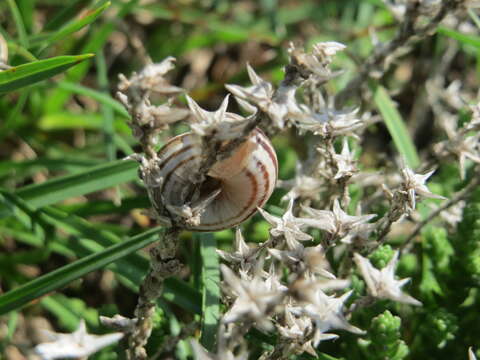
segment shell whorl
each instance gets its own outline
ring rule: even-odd
[[[258,207],[262,207],[266,202],[274,190],[278,174],[278,164],[275,152],[268,138],[258,128],[253,130],[249,138],[228,158],[216,163],[210,170],[208,174],[208,184],[201,184],[210,191],[220,189],[219,193],[207,206],[200,217],[200,223],[195,226],[187,226],[188,229],[200,231],[211,231],[220,230],[236,226],[254,214]],[[182,202],[186,195],[184,190],[189,188],[191,176],[199,170],[202,159],[202,148],[199,137],[191,133],[185,133],[171,139],[158,153],[158,174],[162,179],[159,191],[161,195],[163,205],[183,206]]]

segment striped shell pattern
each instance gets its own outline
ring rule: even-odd
[[[274,190],[278,173],[278,162],[273,146],[259,128],[253,130],[250,136],[230,157],[215,164],[208,173],[209,179],[202,185],[204,192],[210,192],[219,189],[219,193],[205,209],[201,215],[199,225],[190,227],[191,230],[202,231],[215,231],[233,227],[239,224],[254,214],[258,207],[262,207],[266,202]],[[201,161],[201,146],[199,137],[191,133],[185,133],[171,139],[159,152],[159,174],[163,179],[160,190],[163,203],[180,207],[187,195],[181,193],[188,189],[189,178],[199,169]]]

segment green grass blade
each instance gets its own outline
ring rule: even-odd
[[[46,41],[46,47],[47,47],[72,34],[87,26],[97,19],[111,4],[111,2],[107,2],[101,6],[96,9],[88,11],[85,15],[73,20],[57,31],[52,34]],[[44,50],[45,48],[41,49]]]
[[[64,4],[60,10],[54,14],[51,18],[47,20],[47,22],[42,31],[42,33],[45,33],[53,31],[63,26],[82,10],[84,6],[87,6],[90,1],[88,0],[69,0],[68,4]]]
[[[25,60],[30,61],[38,61],[38,59],[28,50],[17,43],[16,43],[12,41],[7,41],[8,50],[9,50],[10,57],[15,54],[17,54],[25,59]]]
[[[56,75],[81,62],[94,56],[93,54],[82,54],[84,55],[70,56],[60,56],[28,63],[17,66],[0,72],[0,93],[4,93],[16,90],[22,87],[47,79]]]
[[[127,110],[120,103],[105,92],[101,92],[78,84],[66,81],[62,81],[58,83],[58,88],[70,91],[75,93],[81,95],[87,96],[110,108],[118,114],[126,118],[131,118]]]
[[[217,243],[214,237],[210,232],[205,234],[200,234],[196,237],[200,244],[200,252],[202,260],[202,311],[201,334],[200,342],[208,351],[213,351],[215,347],[218,324],[220,319],[220,277],[219,258],[216,252]]]
[[[0,296],[0,315],[4,314],[12,310],[18,309],[24,306],[33,300],[54,291],[91,272],[103,268],[108,264],[120,259],[127,255],[143,248],[157,240],[161,229],[156,228],[133,237],[126,241],[107,248],[101,252],[92,254],[72,263],[62,267],[25,284]]]
[[[116,145],[114,139],[115,132],[114,127],[114,116],[113,109],[109,106],[102,104],[101,108],[103,117],[103,132],[105,144],[105,152],[108,160],[111,161],[115,160],[116,156]],[[101,49],[97,54],[96,58],[97,70],[97,81],[100,89],[101,89],[105,92],[105,96],[109,97],[108,92],[109,81],[107,72],[108,72],[106,60],[104,54]]]
[[[86,169],[102,163],[99,159],[80,159],[65,157],[63,158],[37,158],[33,160],[15,161],[4,161],[0,162],[0,179],[4,177],[19,178],[37,173],[42,170],[47,169],[50,171],[77,171]]]
[[[441,34],[447,36],[460,42],[461,44],[475,46],[473,47],[480,48],[480,37],[474,35],[464,34],[455,30],[442,26],[440,26],[437,31]]]
[[[111,21],[103,23],[96,31],[91,33],[81,52],[95,53],[99,51],[104,45],[111,33],[117,28],[114,22]],[[52,112],[60,111],[68,100],[70,96],[69,92],[59,89],[55,89],[55,91],[50,95],[48,100],[46,101],[45,108],[48,112]],[[79,66],[72,69],[66,74],[66,78],[70,81],[77,83],[81,81],[86,74],[89,67],[87,63],[84,63]],[[114,18],[118,21],[130,13],[136,7],[139,0],[131,0],[124,3],[117,2],[116,4],[119,8]]]
[[[420,162],[416,149],[401,116],[387,92],[382,86],[378,85],[374,90],[374,101],[383,118],[396,147],[400,154],[404,157],[407,164],[412,169],[417,167]]]
[[[68,243],[61,240],[50,239],[49,248],[53,251],[68,256],[72,256],[72,250],[75,256],[87,256],[93,253],[98,253],[111,246],[121,243],[122,239],[117,235],[109,231],[98,229],[98,225],[91,223],[80,217],[66,213],[52,207],[46,207],[39,211],[35,211],[29,204],[14,195],[8,193],[3,195],[16,207],[38,223],[58,229],[63,233],[70,235]],[[163,294],[163,298],[174,303],[192,313],[201,314],[201,295],[190,286],[179,279],[170,278],[165,281]],[[149,268],[149,260],[139,254],[131,254],[126,258],[122,258],[107,267],[128,281],[128,287],[132,290],[138,292],[138,287]],[[42,239],[32,239],[30,234],[21,234],[25,238],[21,241],[37,247],[43,245]],[[17,237],[19,233],[15,234],[10,231],[4,233]],[[17,217],[21,214],[16,211]],[[68,244],[68,249],[63,246]]]
[[[22,45],[24,47],[28,47],[27,33],[26,32],[23,20],[18,7],[15,1],[16,0],[7,0],[8,5],[10,9],[12,16],[16,26],[17,32],[19,37],[19,41]]]
[[[78,196],[104,189],[126,182],[131,181],[137,178],[137,168],[138,164],[134,161],[128,161],[121,160],[94,167],[78,173],[52,179],[43,183],[27,186],[16,191],[15,194],[27,202],[34,208],[53,204],[71,197]]]

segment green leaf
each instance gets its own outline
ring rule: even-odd
[[[12,310],[19,309],[35,299],[54,291],[91,272],[103,268],[108,264],[120,259],[127,255],[143,248],[157,240],[158,236],[162,229],[156,228],[133,237],[126,241],[109,247],[99,253],[95,253],[55,270],[6,293],[0,297],[0,315],[4,314]]]
[[[78,328],[79,323],[81,319],[84,319],[89,326],[94,327],[99,327],[99,317],[98,310],[88,307],[83,300],[76,298],[71,298],[67,297],[62,294],[55,294],[51,296],[45,297],[41,300],[41,305],[45,308],[57,318],[60,325],[69,331],[73,331]]]
[[[61,56],[32,62],[20,65],[0,72],[0,93],[4,93],[16,90],[22,87],[47,79],[56,75],[81,62],[94,56],[94,54],[82,54],[84,55],[70,56]]]
[[[397,149],[404,158],[408,166],[413,169],[419,165],[420,161],[415,147],[404,122],[400,114],[396,108],[392,100],[384,87],[378,85],[374,90],[374,101],[378,109],[382,115],[386,125]]]
[[[47,131],[59,130],[74,129],[82,128],[88,130],[101,130],[104,122],[102,115],[97,113],[81,113],[77,114],[69,112],[56,112],[54,113],[49,113],[41,117],[37,123],[39,129]],[[128,133],[129,131],[128,125],[122,120],[118,119],[114,124],[117,132],[122,133]]]
[[[102,23],[95,32],[91,32],[89,37],[84,46],[82,52],[95,53],[99,51],[104,45],[112,32],[117,29],[116,23],[112,21]],[[60,111],[64,106],[70,96],[70,93],[60,89],[55,89],[45,103],[45,110],[50,111]],[[79,66],[72,69],[66,74],[66,78],[70,81],[76,83],[80,82],[83,79],[87,72],[89,67],[87,63],[84,63]],[[118,4],[119,9],[113,18],[118,21],[127,15],[136,7],[139,0],[131,0],[127,2]]]
[[[196,239],[200,242],[200,253],[202,260],[202,311],[201,334],[200,342],[207,350],[211,351],[215,349],[217,331],[220,315],[220,278],[219,259],[216,251],[217,245],[215,237],[210,233],[196,235]]]
[[[109,107],[118,114],[126,118],[130,118],[128,111],[124,107],[124,106],[107,94],[81,85],[66,81],[62,81],[58,83],[58,88],[67,90],[75,93],[81,95],[87,96],[97,101],[103,105],[105,105]]]
[[[122,239],[110,231],[99,229],[98,224],[93,224],[77,216],[66,213],[52,207],[46,207],[39,211],[35,211],[29,204],[14,195],[7,193],[3,195],[22,212],[15,213],[19,219],[23,212],[31,219],[38,223],[48,227],[54,227],[64,233],[70,235],[67,242],[62,239],[50,238],[49,248],[53,251],[68,256],[74,255],[78,257],[100,252],[109,247],[121,243]],[[138,292],[139,285],[149,268],[149,261],[139,254],[131,254],[126,258],[121,259],[106,267],[117,273],[125,285],[133,291]],[[164,284],[163,297],[190,312],[200,314],[201,310],[200,293],[196,292],[193,288],[181,280],[169,277]],[[35,246],[42,246],[42,239],[31,239],[31,234],[12,233],[8,228],[4,235],[14,236],[19,240]],[[19,234],[23,239],[18,238]]]
[[[13,0],[7,0],[8,5],[10,9],[11,14],[15,23],[20,43],[25,47],[28,47],[28,44],[27,35],[24,23],[18,7],[15,1]]]
[[[111,2],[108,2],[94,10],[89,11],[77,19],[75,19],[51,35],[47,40],[47,47],[62,39],[69,35],[78,31],[84,27],[90,24],[104,12],[111,4]]]
[[[46,24],[43,29],[42,33],[47,33],[59,28],[62,26],[75,16],[84,6],[84,5],[89,3],[89,0],[69,0],[68,3],[62,5],[61,9],[48,19]]]
[[[440,26],[437,31],[441,34],[449,37],[458,41],[462,44],[467,45],[471,45],[475,47],[480,48],[480,37],[474,35],[464,34],[455,30],[442,26]]]
[[[71,175],[55,178],[39,184],[27,186],[16,191],[15,194],[27,202],[31,206],[35,208],[53,204],[71,197],[78,196],[101,190],[126,182],[131,181],[137,178],[137,174],[136,170],[138,165],[135,161],[128,161],[121,160],[90,168],[84,171]]]

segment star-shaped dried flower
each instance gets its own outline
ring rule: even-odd
[[[342,149],[340,154],[333,154],[333,160],[335,161],[336,169],[336,173],[334,177],[335,181],[336,180],[344,178],[349,178],[355,174],[358,171],[356,167],[356,161],[354,158],[354,154],[350,152],[348,141],[346,137],[344,137],[343,142]]]
[[[254,264],[256,256],[252,258],[252,255],[256,253],[256,248],[248,246],[245,241],[240,229],[237,226],[235,237],[235,243],[233,252],[227,252],[220,250],[216,250],[219,255],[226,261],[230,263],[239,264],[243,271],[248,272]]]
[[[311,318],[315,323],[317,328],[323,333],[332,329],[343,329],[358,334],[363,334],[364,331],[348,323],[348,322],[343,314],[343,306],[352,293],[352,290],[339,297],[329,296],[324,293],[320,288],[315,286],[315,283],[312,283],[312,287],[302,294],[305,300],[305,305],[302,307],[292,307],[292,313],[299,315],[305,315]]]
[[[277,217],[272,215],[260,208],[257,208],[267,222],[273,226],[270,230],[270,234],[275,237],[284,237],[289,249],[294,249],[301,244],[297,240],[304,241],[310,240],[313,238],[308,234],[303,232],[302,228],[308,226],[304,223],[304,219],[295,217],[292,212],[293,209],[294,199],[290,198],[289,204],[282,218]]]
[[[330,98],[327,106],[323,107],[321,111],[317,112],[312,111],[309,107],[302,105],[300,107],[301,111],[294,113],[292,118],[296,121],[298,127],[302,130],[310,131],[317,135],[324,137],[333,137],[345,135],[356,137],[359,138],[354,132],[365,127],[367,123],[365,118],[357,116],[358,109],[337,110],[334,105],[334,99]]]
[[[165,74],[174,68],[174,62],[177,60],[173,57],[168,57],[159,63],[151,64],[144,67],[140,73],[133,73],[129,80],[121,74],[119,77],[120,82],[118,87],[121,93],[125,93],[130,88],[142,89],[144,91],[153,91],[160,94],[167,95],[174,95],[183,92],[183,89],[172,85],[164,78]],[[131,95],[139,96],[139,94],[132,94]]]
[[[425,184],[427,180],[431,177],[435,170],[433,170],[425,174],[415,174],[412,170],[405,166],[401,171],[402,179],[403,177],[402,190],[407,194],[409,205],[411,210],[414,210],[416,206],[416,197],[417,195],[428,198],[445,199],[443,196],[438,195],[431,192]]]
[[[370,294],[377,298],[384,299],[388,299],[412,305],[421,306],[421,302],[406,294],[401,291],[401,287],[402,287],[411,280],[407,278],[400,280],[396,280],[394,272],[398,259],[399,253],[397,250],[390,261],[383,269],[379,270],[374,267],[373,266],[368,259],[363,257],[357,253],[354,256],[354,260],[358,267],[367,285]]]
[[[281,283],[282,269],[277,270],[274,263],[272,262],[270,266],[269,272],[264,275],[265,282],[266,288],[274,292],[284,292],[288,291],[288,287],[284,285]]]
[[[376,216],[376,214],[372,214],[356,216],[349,215],[341,209],[340,205],[337,199],[335,199],[332,211],[314,209],[309,207],[301,207],[312,218],[302,219],[307,225],[326,231],[332,235],[332,237],[342,239],[348,236],[352,236],[357,232],[362,232],[364,229],[363,225]]]
[[[477,133],[471,136],[467,136],[452,142],[448,147],[451,151],[458,156],[461,178],[465,180],[466,169],[465,164],[467,159],[468,159],[480,165],[480,133]]]
[[[312,77],[316,78],[316,82],[322,83],[328,81],[337,74],[332,74],[329,68],[329,66],[337,52],[344,50],[346,46],[337,42],[330,41],[328,42],[320,42],[314,45],[311,52],[307,52],[302,48],[298,48],[292,43],[289,44],[288,52],[290,56],[290,63],[294,64],[299,70],[301,73],[303,78],[307,78]]]
[[[233,139],[241,135],[243,129],[247,124],[247,119],[240,116],[226,111],[228,106],[229,95],[226,96],[218,110],[212,112],[202,109],[192,98],[187,95],[186,97],[189,108],[193,116],[193,122],[190,124],[191,130],[200,136],[207,136],[215,134],[216,138],[223,141]]]
[[[75,332],[66,334],[62,333],[57,333],[44,330],[47,335],[51,338],[52,342],[42,343],[35,347],[35,352],[44,360],[50,360],[64,358],[85,358],[114,343],[120,340],[125,335],[122,333],[114,333],[100,336],[88,334],[86,328],[84,320],[81,320],[79,327]]]
[[[318,199],[321,192],[322,187],[325,182],[318,178],[310,176],[304,174],[300,163],[297,163],[296,170],[296,174],[294,178],[290,180],[279,180],[277,186],[290,190],[283,198],[282,196],[282,201],[285,201],[291,198],[296,199],[299,197],[313,200]]]
[[[294,271],[298,269],[301,271],[304,269],[308,269],[311,273],[320,275],[330,279],[335,279],[335,276],[327,270],[329,268],[329,264],[325,256],[324,250],[320,244],[315,247],[305,247],[299,243],[293,250],[282,250],[271,248],[267,249],[271,255],[280,260],[291,269]]]
[[[236,97],[242,105],[242,100],[253,104],[270,117],[274,123],[279,129],[283,129],[286,120],[291,112],[298,112],[298,106],[295,99],[295,87],[282,87],[276,94],[272,84],[264,80],[256,74],[251,66],[247,63],[247,70],[250,80],[253,85],[249,87],[243,87],[232,84],[225,85],[228,90]],[[251,112],[251,107],[249,112]]]
[[[338,338],[338,335],[334,334],[323,333],[314,327],[311,319],[307,316],[296,316],[290,311],[289,306],[286,306],[283,326],[277,324],[277,329],[282,336],[290,340],[289,343],[289,348],[290,352],[294,352],[296,354],[302,354],[303,352],[307,352],[313,356],[318,357],[315,349],[321,341]],[[315,331],[313,338],[311,338],[311,333]]]
[[[461,178],[464,179],[466,169],[465,164],[467,159],[480,164],[480,121],[477,107],[471,107],[472,111],[472,116],[469,122],[465,123],[460,129],[458,126],[458,121],[457,117],[452,115],[442,116],[441,119],[441,124],[449,139],[440,143],[435,146],[435,150],[439,153],[450,153],[458,157]],[[473,134],[469,135],[471,131]]]
[[[235,302],[224,316],[222,322],[227,323],[249,320],[255,322],[256,326],[263,330],[268,330],[272,328],[268,312],[275,306],[280,303],[284,295],[281,291],[273,291],[268,287],[266,283],[259,274],[255,274],[252,279],[246,279],[238,278],[233,271],[226,266],[222,264],[221,269],[225,281],[236,296]]]

